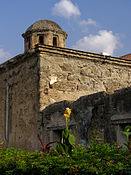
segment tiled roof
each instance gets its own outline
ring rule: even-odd
[[[129,60],[131,60],[131,53],[123,56],[121,56],[121,58]]]

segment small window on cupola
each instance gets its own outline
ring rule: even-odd
[[[57,37],[53,37],[53,46],[56,47],[57,47]]]
[[[44,36],[39,36],[39,44],[44,44]]]

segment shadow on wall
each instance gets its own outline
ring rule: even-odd
[[[77,100],[73,102],[65,101],[58,102],[51,105],[41,112],[41,119],[40,134],[45,143],[56,140],[61,140],[61,135],[62,131],[65,127],[65,120],[63,115],[66,107],[72,108],[72,111],[69,126],[76,139],[76,143],[79,143],[85,146],[88,145],[89,141],[92,137],[93,130],[96,130],[97,140],[101,142],[105,142],[114,143],[112,142],[124,143],[125,139],[118,132],[127,125],[131,123],[131,87],[128,88],[121,89],[114,92],[114,94],[106,94],[105,92],[101,92],[86,96],[82,96]]]

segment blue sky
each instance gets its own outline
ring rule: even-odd
[[[0,7],[0,63],[5,61],[18,54],[23,53],[24,49],[24,44],[23,39],[21,35],[29,26],[38,20],[46,19],[53,20],[61,26],[63,30],[67,32],[68,36],[66,43],[66,47],[81,50],[98,53],[103,53],[108,54],[114,56],[121,56],[126,54],[131,53],[131,0],[36,0],[1,0]]]

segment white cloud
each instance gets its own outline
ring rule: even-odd
[[[0,64],[8,60],[11,55],[9,54],[11,53],[4,51],[1,47],[0,49]]]
[[[116,49],[120,46],[118,37],[111,32],[113,31],[101,30],[100,30],[97,35],[90,35],[86,36],[83,38],[76,42],[75,46],[72,47],[75,49],[82,50],[91,52],[100,53],[105,53],[109,55],[113,55],[113,54],[115,50]]]
[[[80,11],[78,7],[71,2],[71,0],[60,0],[60,2],[56,3],[53,8],[52,11],[53,9],[53,14],[59,16],[65,17],[66,18],[70,18],[72,16],[79,16],[80,15]]]
[[[97,26],[97,25],[96,21],[92,20],[94,19],[88,18],[88,20],[84,20],[80,21],[80,25],[83,26],[92,25]]]

